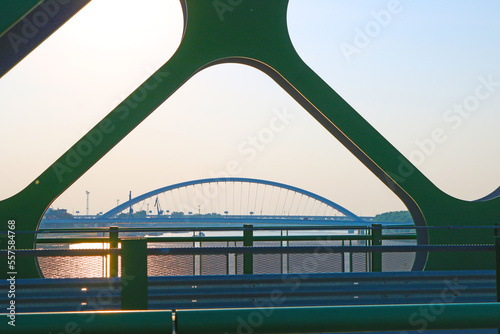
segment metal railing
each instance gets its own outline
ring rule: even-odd
[[[328,231],[336,229],[321,227],[309,227],[305,228],[289,227],[256,228],[249,224],[240,230],[219,228],[215,229],[206,228],[202,231],[229,232],[239,232],[240,235],[210,236],[200,236],[201,230],[191,232],[192,236],[147,237],[149,245],[153,247],[175,247],[194,248],[199,250],[190,254],[191,258],[178,265],[187,267],[182,272],[194,275],[201,275],[206,272],[226,275],[248,273],[291,273],[301,269],[301,262],[305,259],[299,255],[282,254],[253,256],[249,254],[239,255],[235,253],[218,254],[226,259],[216,258],[203,253],[202,249],[206,247],[213,247],[264,246],[271,245],[288,249],[292,246],[313,246],[322,247],[368,245],[379,246],[385,241],[390,242],[408,242],[416,239],[416,235],[408,233],[382,233],[382,226],[375,224],[370,228],[364,226],[349,228],[350,233],[342,234],[328,234]],[[87,244],[101,245],[101,248],[117,248],[122,242],[144,231],[160,233],[169,232],[187,232],[189,229],[136,229],[111,227],[104,229],[57,230],[44,230],[39,232],[37,243],[37,247],[43,249],[51,249],[51,245],[76,244]],[[322,268],[317,268],[317,272],[339,272],[382,271],[382,253],[354,253],[347,250],[341,254],[323,258],[324,262]],[[119,275],[118,256],[112,254],[101,257],[102,261],[96,264],[102,268],[100,277],[115,277]],[[57,277],[48,272],[54,258],[39,260],[40,266],[46,277]],[[405,261],[400,270],[410,270],[413,263],[411,255]],[[255,235],[255,231],[278,232],[280,235]],[[84,232],[86,237],[74,237]],[[302,233],[302,235],[292,235],[288,232]],[[41,237],[47,235],[58,235],[58,237]],[[162,275],[170,275],[157,270]],[[346,227],[340,229],[347,232]],[[153,259],[160,264],[160,260]],[[217,271],[211,267],[218,267]]]
[[[325,254],[342,254],[346,252],[359,253],[402,252],[492,252],[500,252],[494,245],[467,245],[458,246],[454,245],[400,246],[346,246],[320,247],[310,246],[296,247],[292,246],[286,247],[253,247],[249,246],[237,247],[207,248],[147,248],[148,240],[141,238],[130,238],[122,241],[122,248],[79,250],[17,250],[17,256],[101,256],[105,255],[116,256],[122,255],[121,305],[123,309],[138,309],[147,308],[148,292],[148,255],[171,255],[176,256],[201,254],[206,255],[215,255],[234,254],[243,255],[251,264],[254,256],[261,254],[310,254],[314,256],[321,256]],[[252,274],[251,265],[244,265],[244,274]],[[134,278],[130,280],[124,280],[123,276]],[[497,236],[497,247],[500,248]],[[250,238],[249,232],[245,238]]]

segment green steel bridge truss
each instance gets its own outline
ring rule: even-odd
[[[404,202],[417,226],[428,227],[493,225],[500,221],[500,198],[493,194],[480,201],[462,201],[442,192],[413,165],[304,62],[293,47],[287,28],[287,12],[288,0],[261,1],[257,0],[181,0],[185,22],[182,41],[174,55],[156,72],[23,190],[15,195],[0,202],[0,229],[3,233],[0,248],[7,249],[9,221],[15,221],[17,231],[35,231],[44,213],[51,203],[195,74],[210,66],[223,63],[236,63],[249,65],[264,72],[288,93]],[[3,1],[0,17],[0,49],[3,65],[0,76],[4,74],[75,13],[89,2],[84,0],[16,1]],[[493,254],[478,256],[472,253],[465,253],[458,257],[450,253],[425,253],[418,255],[424,270],[469,269],[491,269],[495,266]],[[445,229],[417,229],[419,244],[493,244],[493,229],[465,229],[450,233]],[[41,13],[57,6],[58,10],[32,39],[15,33],[23,19]],[[18,258],[17,269],[19,277],[39,277],[36,259]],[[36,236],[32,234],[16,234],[16,249],[30,249],[34,247]],[[2,266],[2,275],[9,271],[4,262]],[[14,44],[18,50],[12,50]],[[28,211],[25,203],[29,203]]]

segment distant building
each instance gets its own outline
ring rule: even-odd
[[[67,209],[53,209],[49,208],[46,212],[44,216],[45,219],[72,219],[73,217],[73,215],[67,212]]]

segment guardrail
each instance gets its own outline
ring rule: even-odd
[[[234,254],[247,254],[251,257],[260,254],[311,254],[318,256],[325,254],[341,254],[347,251],[354,253],[401,252],[437,251],[442,252],[495,252],[495,245],[455,246],[448,245],[442,246],[433,245],[429,246],[341,246],[320,248],[307,246],[301,247],[250,247],[198,248],[147,248],[147,239],[134,239],[122,240],[122,249],[64,250],[17,250],[17,256],[71,256],[112,255],[117,256],[121,254],[122,258],[121,305],[122,309],[144,309],[148,307],[148,290],[147,255],[188,255],[199,254],[212,255],[233,253]],[[125,277],[133,279],[123,279]],[[5,251],[0,254],[4,255]]]
[[[425,329],[488,329],[500,327],[500,237],[495,237],[495,245],[468,246],[340,246],[329,249],[319,250],[314,247],[289,247],[288,252],[342,252],[349,247],[352,252],[431,251],[459,251],[496,252],[496,295],[497,303],[448,303],[444,298],[442,303],[419,304],[355,306],[283,307],[277,303],[268,307],[237,308],[223,309],[171,310],[155,312],[107,312],[104,317],[99,313],[95,313],[97,321],[82,324],[84,330],[95,332],[118,330],[123,333],[139,330],[128,322],[132,320],[150,333],[163,332],[171,332],[174,326],[177,333],[240,333],[243,327],[251,329],[253,333],[294,333],[298,331],[302,333],[350,331],[419,330],[415,320],[423,309],[436,310],[438,316],[434,316],[425,323]],[[83,254],[110,254],[122,256],[122,269],[129,279],[120,278],[121,309],[148,309],[149,292],[145,258],[150,254],[187,254],[197,249],[147,249],[147,239],[123,240],[122,249],[67,251],[69,250],[50,250],[44,251],[30,250],[18,251],[18,256],[48,255],[63,254],[67,256],[77,256]],[[65,322],[77,326],[77,319],[90,313],[52,313],[18,314],[16,333],[35,333],[55,330],[54,326]],[[209,253],[220,254],[228,251],[254,255],[259,253],[282,252],[284,247],[245,247],[204,249]],[[433,273],[400,273],[401,277],[407,282],[411,275],[421,275],[421,279],[427,277]],[[391,273],[367,273],[365,278],[375,275],[386,275],[387,279],[396,280],[398,275]],[[410,287],[409,291],[415,291],[422,286],[421,281],[416,286]],[[5,322],[0,325],[0,329],[12,330]],[[435,286],[430,296],[438,296]],[[241,276],[254,278],[258,280],[260,276]],[[275,301],[282,297],[275,294]],[[478,287],[479,291],[484,291],[484,287]],[[283,288],[283,284],[273,285]],[[353,278],[353,274],[344,274]],[[146,320],[152,322],[145,325]]]
[[[496,302],[495,271],[441,271],[439,272],[402,272],[306,274],[233,275],[225,276],[185,276],[147,277],[147,292],[140,296],[147,296],[147,306],[129,303],[129,308],[166,309],[178,310],[183,309],[245,308],[271,306],[290,307],[348,305],[406,304],[421,304],[439,301],[445,303]],[[122,278],[128,285],[131,275],[119,278],[31,279],[21,279],[16,281],[16,313],[41,312],[116,310],[125,309],[127,305],[121,305],[122,300],[132,300],[130,296],[122,296],[121,292]],[[0,296],[0,304],[8,305],[7,294]],[[0,283],[0,289],[9,290],[9,283],[4,281]]]
[[[147,237],[151,247],[190,247],[194,248],[243,246],[244,241],[255,246],[268,245],[284,247],[296,245],[318,245],[318,247],[341,245],[386,245],[392,243],[416,243],[416,234],[404,233],[394,233],[400,231],[415,231],[424,227],[401,225],[382,225],[372,224],[372,226],[253,226],[224,228],[219,227],[187,228],[95,228],[60,230],[19,231],[16,233],[34,233],[38,235],[37,248],[68,248],[68,244],[86,243],[100,244],[102,248],[119,246],[122,241],[140,233],[154,233],[158,235]],[[242,255],[238,256],[234,253],[226,253],[223,258],[193,253],[190,258],[185,257],[176,265],[181,269],[169,271],[164,263],[168,257],[159,258],[149,257],[152,263],[149,267],[149,275],[190,275],[259,273],[292,273],[297,271],[304,259],[299,255],[270,256],[258,256]],[[422,270],[426,256],[425,251],[404,254],[376,253],[357,253],[346,250],[344,253],[329,257],[316,272],[365,272]],[[112,254],[107,256],[76,259],[64,258],[56,259],[42,258],[38,259],[43,276],[52,278],[67,277],[117,277],[120,271],[118,257]],[[450,231],[477,228],[498,230],[498,226],[445,226]],[[238,231],[239,235],[200,236],[202,230],[206,232]],[[191,230],[192,236],[156,236],[165,232],[187,232]],[[270,230],[277,231],[279,235],[260,235]],[[339,236],[339,230],[347,232]],[[436,227],[425,227],[431,230]],[[90,265],[84,265],[87,260]],[[244,238],[246,232],[249,237]]]

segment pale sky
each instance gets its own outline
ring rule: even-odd
[[[496,1],[409,1],[291,0],[288,14],[290,35],[297,51],[310,66],[433,182],[448,194],[462,199],[473,200],[487,195],[499,186],[500,136],[500,45],[497,41],[500,30],[500,3]],[[231,176],[258,178],[289,184],[322,195],[361,216],[405,209],[401,201],[264,73],[243,65],[226,64],[209,68],[196,75],[53,203],[53,207],[66,208],[71,212],[85,210],[87,190],[91,192],[90,214],[108,210],[127,199],[129,190],[136,196],[151,190],[175,183],[216,176],[225,171],[229,162],[236,161],[239,167]],[[8,198],[28,185],[170,57],[179,45],[182,31],[182,12],[177,0],[143,0],[139,6],[132,0],[94,0],[0,80],[0,153],[0,199]],[[258,136],[277,114],[287,114],[288,123],[252,155],[250,138]]]

